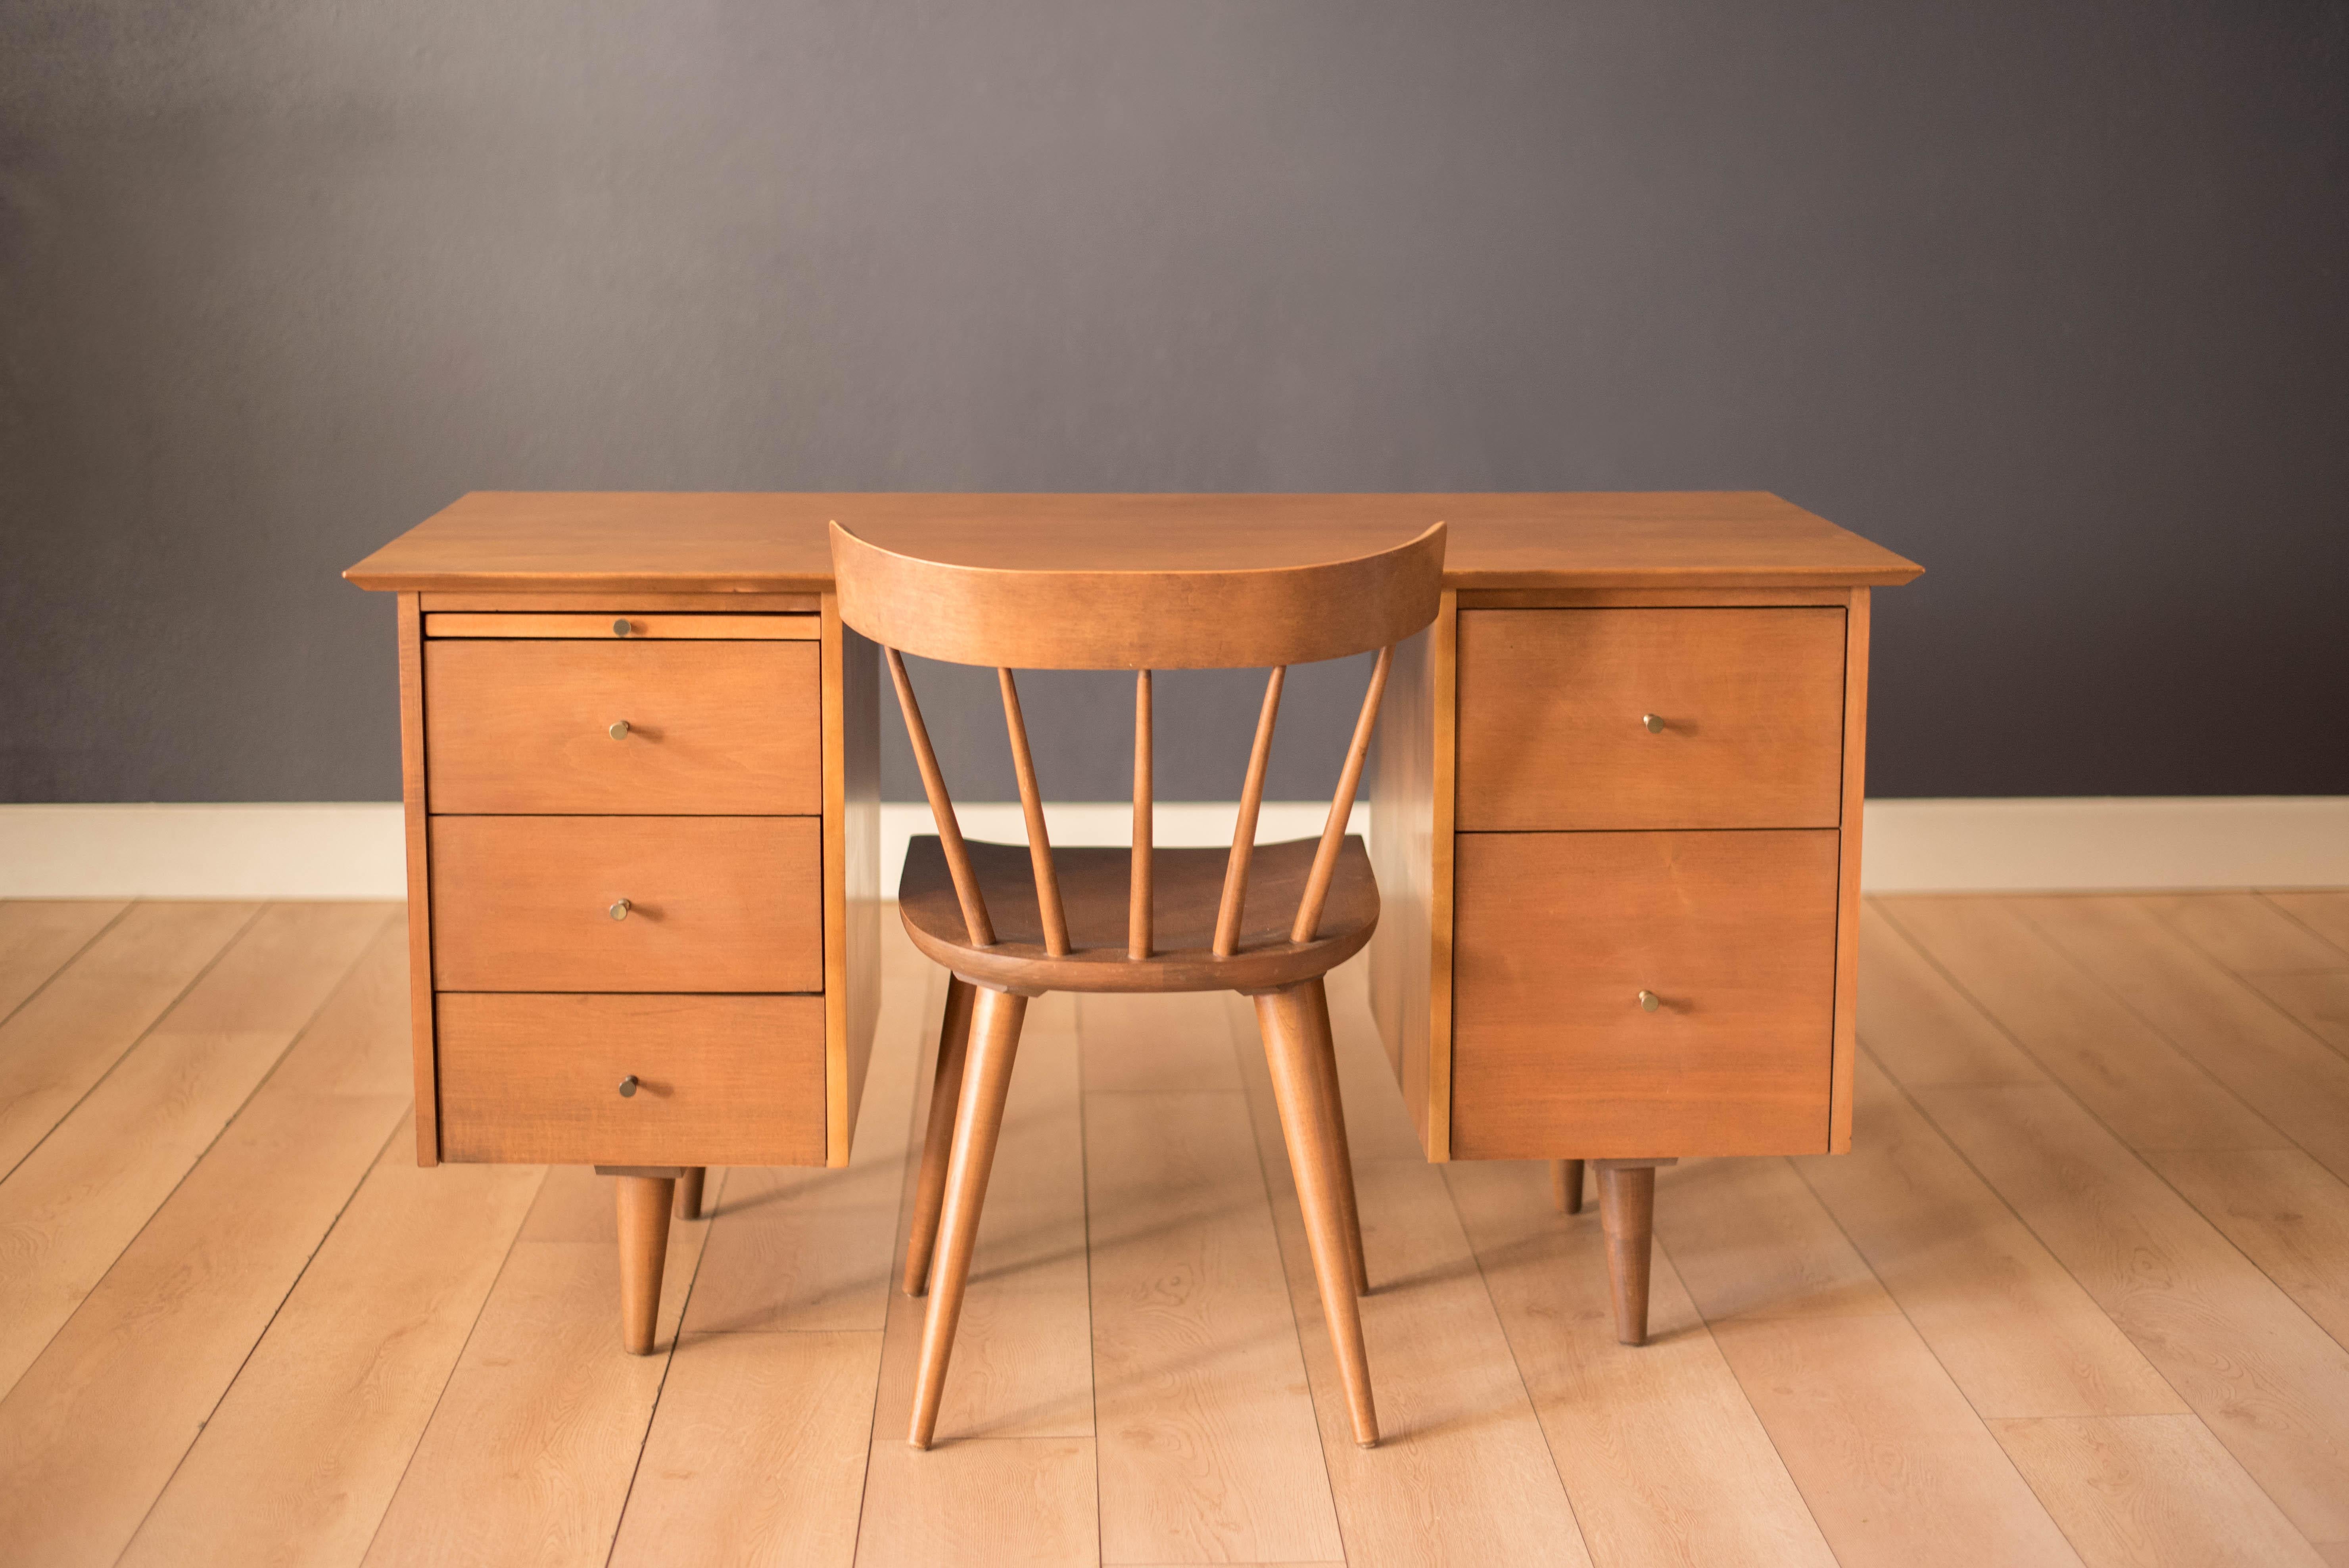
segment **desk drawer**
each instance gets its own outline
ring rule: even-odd
[[[1458,615],[1458,825],[1464,830],[1534,830],[1834,827],[1839,820],[1846,612],[1834,606],[1789,608],[1475,610]],[[1642,721],[1650,714],[1662,720],[1653,734]]]
[[[1836,949],[1838,834],[1814,830],[1464,835],[1458,839],[1452,1151],[1459,1159],[1815,1153],[1827,1148]],[[1661,998],[1654,1013],[1639,1005],[1642,989]]]
[[[426,749],[430,810],[439,813],[813,814],[821,810],[820,648],[814,642],[644,640],[626,641],[433,640],[424,645]]]
[[[572,817],[474,817],[430,818],[431,923],[435,987],[446,991],[635,992],[814,992],[823,988],[820,819],[809,818]],[[621,899],[630,905],[621,919],[609,913]]]
[[[517,995],[444,994],[436,999],[440,1128],[445,1157],[457,1161],[630,1164],[763,1165],[823,1164],[825,1158],[824,1023],[822,998],[809,996]],[[634,1094],[623,1098],[618,1085],[630,1075],[638,1079]]]

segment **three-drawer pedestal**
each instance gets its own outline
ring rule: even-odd
[[[647,609],[645,596],[553,612],[540,600],[403,593],[400,612],[420,1158],[432,1161],[588,1163],[621,1177],[626,1337],[647,1348],[673,1182],[688,1183],[678,1211],[692,1215],[708,1165],[844,1165],[877,1003],[874,653],[812,595],[805,611],[735,609],[731,602]]]

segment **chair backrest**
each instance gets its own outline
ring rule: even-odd
[[[951,663],[997,667],[1049,955],[1067,955],[1071,946],[1013,669],[1132,669],[1137,674],[1129,958],[1152,956],[1152,669],[1270,667],[1217,913],[1213,954],[1236,954],[1249,864],[1286,666],[1378,649],[1375,665],[1290,934],[1292,943],[1311,941],[1319,926],[1397,643],[1431,623],[1438,611],[1445,530],[1440,521],[1414,539],[1369,555],[1319,562],[1202,569],[1195,565],[1002,569],[901,554],[859,538],[833,521],[830,533],[842,620],[884,648],[971,944],[993,946],[994,931],[901,655],[907,652]]]

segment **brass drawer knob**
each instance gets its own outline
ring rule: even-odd
[[[611,905],[608,911],[611,919],[617,921],[625,920],[632,910],[632,902],[623,897]]]
[[[613,631],[616,636],[626,637],[631,635],[635,629],[630,621],[626,618],[617,618],[613,623]]]
[[[609,725],[607,732],[614,740],[624,739],[630,732],[630,726],[626,720],[623,719]]]
[[[1661,734],[1665,727],[1665,722],[1661,716],[1652,713],[1641,715],[1641,724],[1650,734]]]
[[[1655,1013],[1661,1007],[1661,999],[1658,995],[1651,991],[1643,989],[1638,993],[1638,1003],[1643,1012]]]
[[[639,1086],[638,1078],[631,1073],[619,1081],[618,1093],[623,1098],[633,1098]]]

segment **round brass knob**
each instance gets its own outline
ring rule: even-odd
[[[611,738],[616,740],[625,738],[630,732],[630,725],[624,719],[616,722],[609,726],[607,732]]]
[[[608,911],[610,917],[615,921],[626,920],[633,906],[630,900],[622,898],[611,905]]]
[[[640,1085],[636,1075],[630,1074],[619,1081],[618,1093],[623,1098],[633,1098]]]
[[[1661,999],[1655,993],[1643,989],[1638,993],[1638,1003],[1643,1012],[1653,1013],[1661,1007]]]
[[[614,620],[612,630],[616,636],[626,637],[633,634],[634,629],[631,623],[626,617]]]
[[[1665,721],[1661,716],[1653,713],[1643,714],[1640,723],[1650,734],[1661,734],[1665,727]]]

